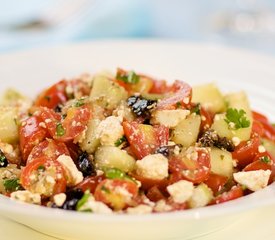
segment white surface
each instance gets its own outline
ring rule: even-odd
[[[0,87],[0,91],[8,87],[13,86],[26,93],[33,95],[41,89],[65,76],[70,77],[75,76],[85,71],[93,72],[104,69],[115,70],[117,66],[150,74],[157,77],[170,80],[179,79],[185,80],[191,84],[203,82],[215,81],[225,90],[238,90],[245,89],[251,100],[253,107],[274,118],[275,112],[273,105],[275,98],[273,94],[275,75],[275,59],[243,51],[212,46],[185,44],[178,42],[146,41],[115,41],[113,42],[98,42],[48,49],[40,49],[0,56]],[[44,232],[69,238],[88,239],[137,239],[172,239],[179,238],[186,239],[199,234],[210,232],[228,225],[233,222],[232,229],[228,228],[223,230],[222,236],[217,236],[223,239],[231,233],[243,233],[256,231],[261,237],[265,228],[257,229],[257,226],[267,218],[260,208],[254,213],[245,211],[267,205],[275,205],[275,183],[273,185],[263,190],[245,197],[222,205],[167,214],[140,216],[105,216],[92,214],[74,213],[42,208],[34,206],[18,204],[0,196],[0,212],[4,215]],[[254,220],[260,222],[252,228],[246,223]],[[240,229],[238,221],[243,221],[244,226]],[[268,210],[267,212],[272,222],[273,217]]]

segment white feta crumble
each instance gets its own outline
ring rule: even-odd
[[[271,172],[270,170],[254,170],[256,171],[238,172],[233,174],[234,180],[240,184],[246,187],[250,190],[253,191],[257,191],[266,187],[268,183]]]
[[[189,110],[177,109],[175,110],[159,110],[155,111],[152,115],[152,123],[159,124],[163,125],[170,128],[175,127],[190,114],[190,112]]]
[[[264,146],[262,145],[261,144],[258,148],[258,152],[261,153],[267,152],[266,151],[266,150]]]
[[[234,137],[233,136],[232,141],[234,145],[234,146],[238,146],[239,145],[241,141],[240,138],[236,137]]]
[[[61,163],[66,173],[67,177],[67,185],[70,186],[74,186],[79,183],[83,180],[83,174],[78,170],[71,157],[63,154],[64,155],[59,156],[57,159],[58,162]]]
[[[123,128],[121,124],[121,119],[120,117],[110,116],[103,120],[101,121],[98,126],[96,132],[96,136],[100,139],[100,143],[103,145],[105,145],[114,146],[116,141],[121,138],[124,134]]]
[[[193,183],[185,180],[181,180],[169,186],[168,185],[167,190],[168,192],[171,196],[175,203],[183,203],[189,199],[192,195],[194,190],[194,186]]]
[[[11,194],[11,199],[18,200],[22,202],[36,204],[40,205],[41,203],[41,198],[40,194],[36,193],[33,193],[27,190],[19,190],[21,191],[16,191],[12,193]]]
[[[151,213],[153,209],[152,207],[144,204],[141,204],[135,207],[131,207],[127,208],[126,212],[130,214],[144,214]]]
[[[146,178],[158,180],[164,179],[164,178],[168,177],[168,159],[161,154],[153,154],[145,157],[141,160],[136,161],[136,172],[137,174]]]
[[[159,212],[167,212],[172,210],[172,207],[166,203],[166,201],[162,199],[162,200],[157,201],[155,207],[154,206],[154,211]]]
[[[88,198],[88,200],[77,210],[80,211],[90,211],[94,213],[97,213],[108,214],[112,213],[112,211],[107,205],[102,202],[98,201],[96,201],[92,195]]]
[[[66,195],[65,193],[62,193],[54,195],[53,199],[55,204],[59,207],[61,207],[64,203],[66,200]]]

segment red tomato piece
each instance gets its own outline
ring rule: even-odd
[[[153,78],[153,85],[149,93],[158,94],[164,94],[170,91],[170,87],[168,86],[166,81],[164,80],[154,80]]]
[[[33,161],[33,160],[38,158],[45,157],[50,159],[55,160],[60,156],[62,155],[66,155],[70,156],[70,155],[69,151],[64,143],[55,141],[56,140],[49,139],[47,139],[45,140],[34,147],[31,152],[28,158],[27,163],[28,164]]]
[[[20,181],[23,187],[27,190],[38,193],[44,196],[49,197],[55,194],[65,192],[66,188],[66,183],[65,174],[62,166],[59,162],[49,159],[45,157],[34,159],[31,163],[30,163],[23,169],[21,174]]]
[[[167,187],[169,183],[167,179],[158,180],[154,179],[146,178],[145,177],[133,174],[131,174],[132,177],[140,182],[141,182],[141,189],[146,191],[154,187],[158,187],[162,192],[166,190],[166,186]]]
[[[240,166],[242,168],[251,163],[258,152],[258,148],[260,144],[260,139],[258,135],[256,134],[252,134],[252,136],[250,140],[246,142],[242,142],[237,146],[232,154],[233,159],[236,159],[239,167]]]
[[[86,129],[88,121],[89,121],[91,113],[90,109],[88,105],[84,105],[79,107],[72,107],[68,109],[67,114],[64,120],[61,119],[61,115],[57,114],[53,110],[46,108],[42,108],[41,113],[41,117],[45,123],[50,134],[53,138],[59,141],[67,142],[72,140],[78,136]]]
[[[241,186],[234,186],[227,192],[225,192],[216,197],[211,203],[212,204],[218,204],[229,201],[242,197],[244,194],[243,190]]]
[[[61,81],[55,84],[40,94],[37,98],[34,104],[36,106],[47,107],[53,109],[59,105],[65,103],[68,99],[66,94],[66,90],[67,82],[64,80]]]
[[[185,156],[179,157],[176,156],[169,160],[169,169],[173,176],[174,174],[174,180],[178,180],[183,179],[190,181],[196,184],[200,183],[204,181],[209,177],[210,171],[210,156],[206,149],[199,148],[201,149],[194,150],[194,152],[190,154],[186,154]],[[195,158],[192,157],[194,154]]]
[[[146,156],[155,152],[156,149],[162,145],[166,145],[168,143],[169,133],[169,129],[163,126],[154,126],[154,127],[150,125],[140,124],[136,122],[123,122],[123,127],[125,135],[127,139],[130,144],[131,149],[138,159],[141,159]]]
[[[201,107],[200,109],[201,119],[201,128],[200,126],[201,131],[204,131],[210,128],[213,123],[214,115],[214,114],[209,111],[208,112],[205,108]]]
[[[87,190],[91,191],[89,192],[93,194],[94,194],[96,188],[98,184],[104,180],[105,180],[105,175],[102,175],[98,176],[92,176],[85,179],[80,183],[74,187],[80,189],[84,192]]]
[[[75,79],[67,82],[67,87],[71,88],[72,89],[73,97],[77,99],[78,99],[85,96],[89,96],[91,90],[89,86],[88,82],[80,79]]]
[[[157,108],[160,109],[174,109],[178,108],[179,103],[181,106],[182,107],[186,107],[190,104],[192,96],[192,90],[191,86],[186,83],[185,82],[176,80],[172,86],[171,89],[171,95],[163,99],[157,104]]]
[[[165,199],[165,197],[158,187],[156,186],[154,186],[152,187],[148,190],[146,194],[147,198],[151,201],[156,202],[160,200]]]
[[[35,146],[44,140],[48,134],[46,129],[41,126],[41,119],[37,116],[32,116],[23,122],[19,129],[20,143],[20,148],[22,156],[23,162],[26,162],[27,159],[34,146]]]
[[[258,121],[262,123],[267,123],[269,122],[267,117],[264,115],[258,112],[254,111],[252,111],[252,113],[253,119]]]
[[[136,198],[138,194],[138,187],[134,182],[120,179],[106,179],[101,182],[98,185],[95,190],[94,196],[97,201],[100,201],[108,205],[115,210],[121,210],[133,204],[134,198]]]
[[[256,133],[261,137],[265,136],[264,135],[264,128],[261,122],[257,120],[253,120],[252,128],[252,132]]]
[[[211,172],[207,180],[203,182],[213,191],[214,195],[215,194],[219,192],[224,186],[228,180],[228,178],[224,176],[212,173]]]

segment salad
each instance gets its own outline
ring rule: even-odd
[[[273,182],[275,174],[275,128],[264,115],[251,110],[247,96],[243,91],[223,95],[214,83],[191,87],[187,82],[176,80],[173,84],[131,71],[118,69],[115,75],[103,72],[92,76],[86,74],[70,80],[62,80],[42,91],[33,101],[12,89],[7,90],[0,101],[0,193],[14,200],[48,207],[74,211],[111,214],[115,213],[138,214],[178,211],[218,204],[242,197],[264,188]]]

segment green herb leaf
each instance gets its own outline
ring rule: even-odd
[[[51,97],[46,95],[45,97],[44,95],[44,99],[45,99],[49,102],[51,99]]]
[[[181,102],[177,102],[176,104],[176,108],[178,108],[182,107],[182,106]]]
[[[63,124],[59,123],[56,125],[56,135],[59,137],[63,136],[65,134],[65,130],[62,125]]]
[[[76,208],[77,211],[82,211],[81,208],[88,200],[90,196],[91,195],[89,190],[87,190],[82,197],[77,203]]]
[[[80,107],[84,105],[85,103],[85,98],[81,98],[77,100],[73,105],[75,107]]]
[[[268,164],[271,163],[271,159],[267,156],[264,156],[259,159],[264,163]]]
[[[226,117],[225,121],[229,124],[233,123],[231,124],[234,126],[229,126],[235,130],[242,128],[246,128],[250,126],[250,122],[247,118],[246,116],[246,112],[242,109],[239,110],[234,108],[229,108],[226,113]]]
[[[108,194],[112,193],[110,191],[110,190],[103,185],[101,188],[101,190]]]
[[[200,115],[200,113],[201,109],[200,111],[201,107],[199,103],[197,104],[196,105],[196,106],[191,109],[191,113],[195,113],[196,115]]]
[[[124,81],[122,82],[133,84],[137,84],[139,82],[140,78],[134,71],[129,71],[127,74],[123,75],[117,74],[116,78],[119,80]]]
[[[16,191],[22,189],[21,184],[20,186],[19,179],[17,178],[13,179],[5,179],[3,183],[4,187],[5,187],[6,191],[11,192]]]
[[[115,146],[118,147],[123,143],[126,142],[126,138],[127,137],[123,136],[122,137],[118,139],[115,143]]]
[[[7,167],[8,163],[8,161],[6,157],[0,148],[0,168],[3,167]]]
[[[137,184],[136,180],[135,180],[129,176],[124,172],[119,169],[115,168],[107,168],[103,169],[103,170],[105,174],[106,178],[111,179],[117,179],[128,180],[133,182]]]
[[[45,166],[41,165],[37,168],[37,170],[42,172],[45,171]]]

